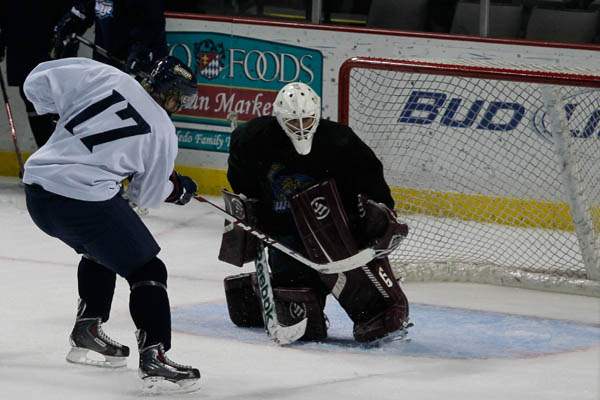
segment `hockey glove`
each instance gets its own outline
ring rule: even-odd
[[[197,190],[197,186],[195,182],[190,178],[186,176],[177,174],[174,170],[169,179],[174,185],[173,191],[165,201],[166,202],[173,203],[179,205],[184,205],[188,203],[194,195]]]
[[[53,30],[53,47],[51,50],[51,57],[56,59],[67,56],[72,56],[76,53],[78,46],[78,42],[74,39],[75,35],[82,35],[93,23],[93,15],[90,11],[88,2],[77,2],[59,21]]]
[[[154,59],[153,52],[148,48],[142,44],[136,43],[131,46],[127,60],[126,64],[127,68],[127,72],[131,74],[135,74],[141,71],[147,71],[151,69],[153,60]]]
[[[363,195],[358,195],[358,206],[360,221],[360,225],[364,242],[377,251],[379,257],[385,257],[400,245],[400,243],[408,234],[408,226],[404,223],[398,220],[395,212],[382,203],[378,203],[369,199]]]

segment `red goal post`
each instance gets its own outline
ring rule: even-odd
[[[390,258],[397,273],[409,279],[470,281],[600,296],[600,71],[563,71],[537,66],[504,66],[443,62],[362,58],[351,58],[341,66],[339,76],[338,120],[351,127],[373,149],[383,162],[387,180],[392,188],[399,215],[410,224],[412,237]]]

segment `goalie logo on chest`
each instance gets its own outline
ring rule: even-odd
[[[268,181],[270,182],[273,200],[272,209],[277,214],[281,214],[288,213],[290,209],[289,198],[314,184],[317,181],[312,177],[303,173],[293,171],[281,163],[274,163],[271,167],[267,175]]]

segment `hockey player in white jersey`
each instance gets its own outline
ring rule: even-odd
[[[70,362],[112,367],[125,366],[129,348],[109,338],[103,331],[101,325],[108,320],[117,274],[125,278],[130,286],[130,312],[136,327],[140,355],[139,372],[146,389],[153,391],[185,391],[197,389],[200,376],[198,369],[174,363],[165,354],[171,347],[170,307],[167,292],[167,269],[157,256],[160,248],[142,221],[121,196],[121,183],[126,177],[131,180],[128,192],[129,198],[142,207],[157,207],[164,201],[182,205],[188,203],[197,188],[193,180],[174,171],[178,140],[168,113],[177,110],[196,95],[197,89],[194,75],[189,68],[174,57],[166,57],[156,63],[148,78],[140,84],[135,79],[113,67],[89,59],[71,58],[42,63],[31,72],[24,84],[24,92],[39,114],[54,113],[60,116],[57,127],[46,144],[28,159],[23,177],[28,210],[35,224],[48,235],[58,238],[82,255],[78,268],[79,305],[75,324],[70,337],[72,347],[66,358]],[[104,356],[100,362],[89,353]]]

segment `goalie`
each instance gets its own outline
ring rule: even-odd
[[[380,338],[405,334],[408,323],[408,301],[394,276],[386,256],[408,232],[407,226],[398,222],[393,211],[394,202],[384,178],[382,165],[373,152],[349,127],[320,118],[320,97],[304,83],[291,83],[280,89],[273,106],[274,117],[259,117],[232,132],[227,176],[235,194],[225,193],[226,205],[234,215],[247,221],[312,261],[325,263],[351,256],[366,246],[378,248],[382,256],[361,267],[339,274],[322,274],[270,246],[268,252],[278,318],[284,325],[291,325],[306,317],[308,321],[303,340],[321,340],[327,337],[327,324],[323,311],[327,295],[332,293],[354,323],[353,335],[358,342],[370,342]],[[237,326],[263,326],[255,274],[241,274],[225,278],[225,290],[231,319]],[[257,256],[253,240],[231,225],[226,228],[219,258],[239,266]]]

